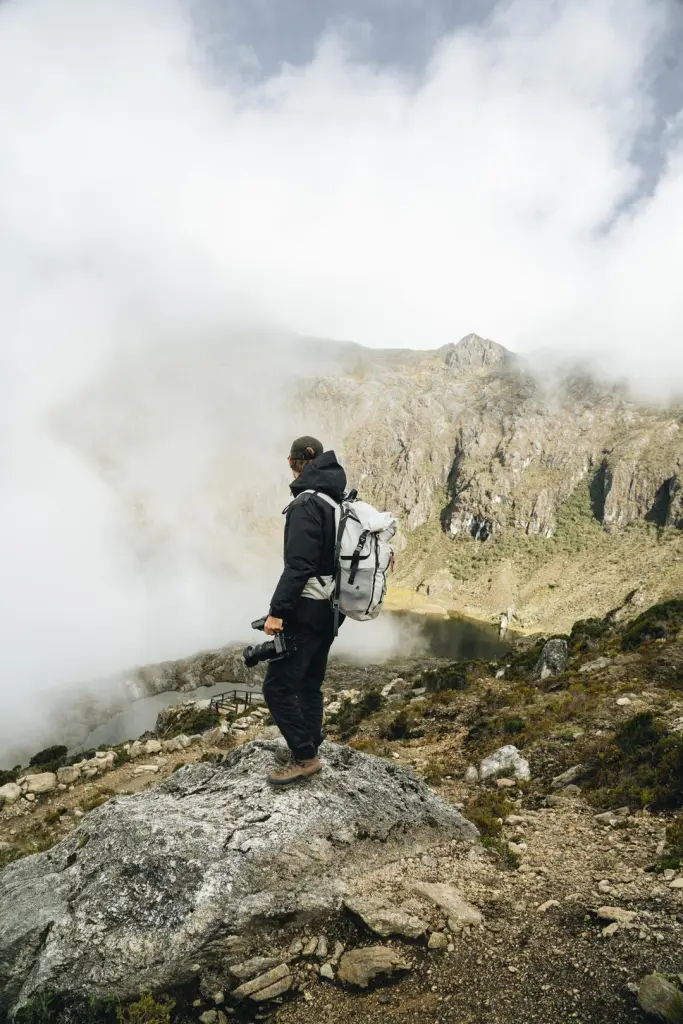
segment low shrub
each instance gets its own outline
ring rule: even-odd
[[[330,722],[335,725],[341,739],[347,739],[355,733],[363,720],[381,709],[384,703],[381,693],[378,689],[373,688],[366,691],[359,700],[355,703],[348,699],[344,700],[339,711]]]
[[[118,1024],[171,1024],[173,1010],[175,1006],[175,1000],[169,997],[163,997],[158,1001],[150,994],[146,994],[139,1000],[123,1008],[118,1008],[116,1018]]]
[[[683,806],[683,733],[671,733],[663,723],[650,711],[640,713],[623,723],[612,738],[586,748],[582,758],[589,768],[586,785],[595,803],[607,807],[625,805],[640,807],[651,806],[655,809],[676,809]]]
[[[40,751],[31,757],[29,764],[32,766],[40,766],[56,762],[62,762],[67,754],[67,747],[62,745],[54,745]]]
[[[204,732],[216,727],[221,723],[221,717],[217,708],[207,707],[209,708],[195,708],[191,709],[169,728],[169,731],[164,733],[164,738],[172,738],[182,734],[191,735]]]
[[[622,646],[625,650],[631,650],[639,647],[648,641],[667,638],[676,634],[683,625],[683,600],[673,600],[652,606],[634,620],[623,635]]]
[[[464,816],[477,827],[483,839],[495,839],[502,834],[502,822],[512,809],[513,805],[507,797],[498,791],[484,791],[475,796],[465,805]]]
[[[419,724],[419,720],[415,713],[405,708],[395,715],[381,730],[380,736],[387,740],[392,741],[403,740],[420,737],[424,734],[424,730]]]
[[[466,687],[471,669],[470,662],[453,662],[447,665],[427,670],[423,674],[423,681],[428,693],[434,693],[445,691],[462,690]]]

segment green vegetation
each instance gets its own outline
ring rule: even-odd
[[[669,866],[679,867],[683,862],[683,814],[678,814],[670,822],[666,830],[666,841],[670,860],[675,860],[675,864]]]
[[[410,739],[419,737],[423,735],[424,731],[420,723],[420,717],[415,711],[404,708],[393,717],[380,730],[381,738],[391,741]]]
[[[40,751],[32,756],[29,763],[29,767],[36,769],[41,772],[51,772],[56,773],[58,768],[64,766],[67,762],[67,747],[62,745],[54,745]]]
[[[598,806],[613,807],[624,805],[639,807],[651,806],[655,809],[675,809],[683,806],[683,734],[669,732],[663,723],[648,711],[636,715],[621,725],[613,737],[587,747],[583,754],[589,768],[588,785],[593,800]]]
[[[483,842],[498,838],[502,833],[503,820],[512,812],[513,804],[502,793],[495,791],[483,791],[471,799],[466,805],[464,812],[465,817],[475,825],[481,834]]]
[[[12,842],[8,849],[0,849],[0,871],[9,864],[24,857],[43,852],[53,847],[61,837],[47,822],[36,822],[17,836],[12,838]]]
[[[218,709],[211,707],[207,708],[192,708],[164,733],[164,738],[168,739],[183,734],[191,735],[204,732],[216,727],[220,724],[221,719]]]
[[[625,650],[632,650],[640,647],[649,640],[655,640],[668,639],[676,635],[683,626],[683,600],[674,600],[654,605],[638,616],[623,635],[622,645]]]
[[[423,674],[423,681],[428,693],[434,693],[444,691],[462,690],[466,687],[469,676],[472,671],[473,663],[469,662],[452,662],[448,665],[426,670]]]
[[[20,766],[16,766],[15,768],[7,770],[0,770],[0,786],[16,781],[20,774],[21,768]]]
[[[355,734],[361,722],[366,718],[383,708],[384,701],[379,690],[374,688],[364,693],[355,704],[349,699],[344,699],[338,713],[330,719],[331,723],[339,733],[341,739],[347,739]]]
[[[123,1008],[118,1008],[116,1016],[117,1024],[171,1024],[171,1016],[176,1001],[169,997],[163,997],[158,1001],[150,994],[145,994],[141,999]]]

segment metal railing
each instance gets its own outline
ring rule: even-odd
[[[238,713],[242,704],[245,710],[255,704],[259,704],[263,703],[263,695],[261,691],[249,690],[241,690],[236,689],[213,696],[210,700],[210,708],[218,710],[224,709],[233,710]]]

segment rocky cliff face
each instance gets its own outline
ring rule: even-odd
[[[602,386],[585,373],[568,373],[545,387],[525,364],[497,344],[470,334],[458,343],[429,353],[366,352],[349,373],[317,381],[310,394],[312,404],[346,409],[346,432],[343,443],[352,477],[374,501],[399,509],[409,532],[438,512],[444,531],[451,536],[467,535],[481,540],[510,531],[549,537],[555,533],[558,507],[572,495],[578,484],[590,477],[595,516],[610,530],[643,518],[659,525],[682,526],[683,410],[654,410],[631,401],[619,387]]]

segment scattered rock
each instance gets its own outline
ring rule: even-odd
[[[560,902],[554,899],[550,899],[537,907],[537,913],[545,913],[552,908],[560,906]]]
[[[568,659],[568,647],[565,639],[551,639],[544,646],[534,671],[534,677],[542,681],[549,677],[559,675],[567,671]]]
[[[333,966],[331,962],[327,962],[322,965],[320,972],[320,976],[327,979],[327,980],[334,981],[335,975]]]
[[[155,739],[151,739],[146,741],[144,745],[144,751],[147,755],[152,754],[160,753],[162,749],[162,745],[160,741]]]
[[[133,776],[139,776],[144,774],[149,773],[155,774],[159,772],[160,768],[158,764],[144,764],[136,767],[133,771]]]
[[[464,774],[464,780],[466,784],[471,785],[476,785],[479,781],[479,773],[478,769],[474,766],[469,766],[466,770]]]
[[[615,922],[603,928],[601,933],[603,938],[608,938],[613,936],[619,930],[620,926],[618,922]]]
[[[581,777],[585,770],[583,764],[578,764],[552,779],[551,785],[551,789],[556,790],[562,789],[571,784]]]
[[[318,940],[316,936],[314,936],[307,941],[304,946],[303,951],[303,956],[314,956],[317,948]]]
[[[515,788],[518,784],[513,780],[508,778],[502,777],[504,778],[497,778],[495,784],[498,789],[510,789]]]
[[[512,775],[516,780],[528,780],[530,776],[530,769],[529,762],[522,757],[518,749],[513,745],[505,745],[481,761],[479,768],[479,777],[482,782],[500,776],[504,773]]]
[[[57,769],[57,776],[58,784],[71,785],[78,781],[81,773],[79,768],[75,766],[68,766]]]
[[[257,1002],[266,1001],[283,994],[290,989],[293,982],[293,978],[288,964],[282,964],[269,971],[244,983],[233,991],[232,995],[237,1001],[248,997]]]
[[[391,908],[378,908],[355,899],[345,901],[346,907],[353,913],[357,914],[371,930],[383,937],[397,935],[412,939],[416,939],[425,934],[428,928],[428,923],[402,910]]]
[[[324,934],[319,936],[316,946],[315,954],[318,959],[325,960],[328,955],[328,942],[326,937]]]
[[[631,705],[631,700],[627,697],[617,698],[616,702],[617,706],[622,707],[627,707]]]
[[[663,1020],[669,1024],[683,1024],[683,993],[672,983],[658,974],[650,974],[643,979],[638,990],[638,1001],[641,1008],[645,1013]]]
[[[442,932],[432,932],[429,937],[428,944],[428,949],[432,951],[445,951],[448,946],[448,937]]]
[[[683,877],[679,877],[672,881],[669,886],[672,889],[683,889]]]
[[[281,958],[257,956],[249,960],[230,966],[230,974],[240,981],[243,982],[269,971],[273,968],[281,965]]]
[[[616,923],[620,925],[624,925],[632,923],[637,916],[636,912],[617,907],[603,906],[597,910],[598,919]]]
[[[483,923],[483,916],[480,911],[468,904],[454,887],[441,883],[414,883],[413,890],[425,896],[444,911],[448,918],[449,928],[453,931],[457,931],[466,926],[477,926]]]
[[[391,975],[396,971],[406,971],[411,969],[409,964],[404,963],[394,949],[383,946],[373,946],[353,950],[343,954],[340,961],[338,972],[339,979],[346,984],[362,988],[367,988],[370,982],[380,975]]]
[[[20,799],[21,795],[21,787],[12,781],[0,787],[0,798],[8,804],[14,803]]]
[[[612,659],[608,657],[600,657],[582,666],[578,671],[582,674],[592,674],[610,666],[612,663]]]
[[[304,949],[304,945],[303,941],[300,937],[296,937],[291,943],[288,951],[290,956],[298,956],[302,954]]]
[[[57,786],[57,774],[50,772],[38,773],[40,774],[30,775],[27,778],[27,792],[30,794],[42,794],[53,791]]]

